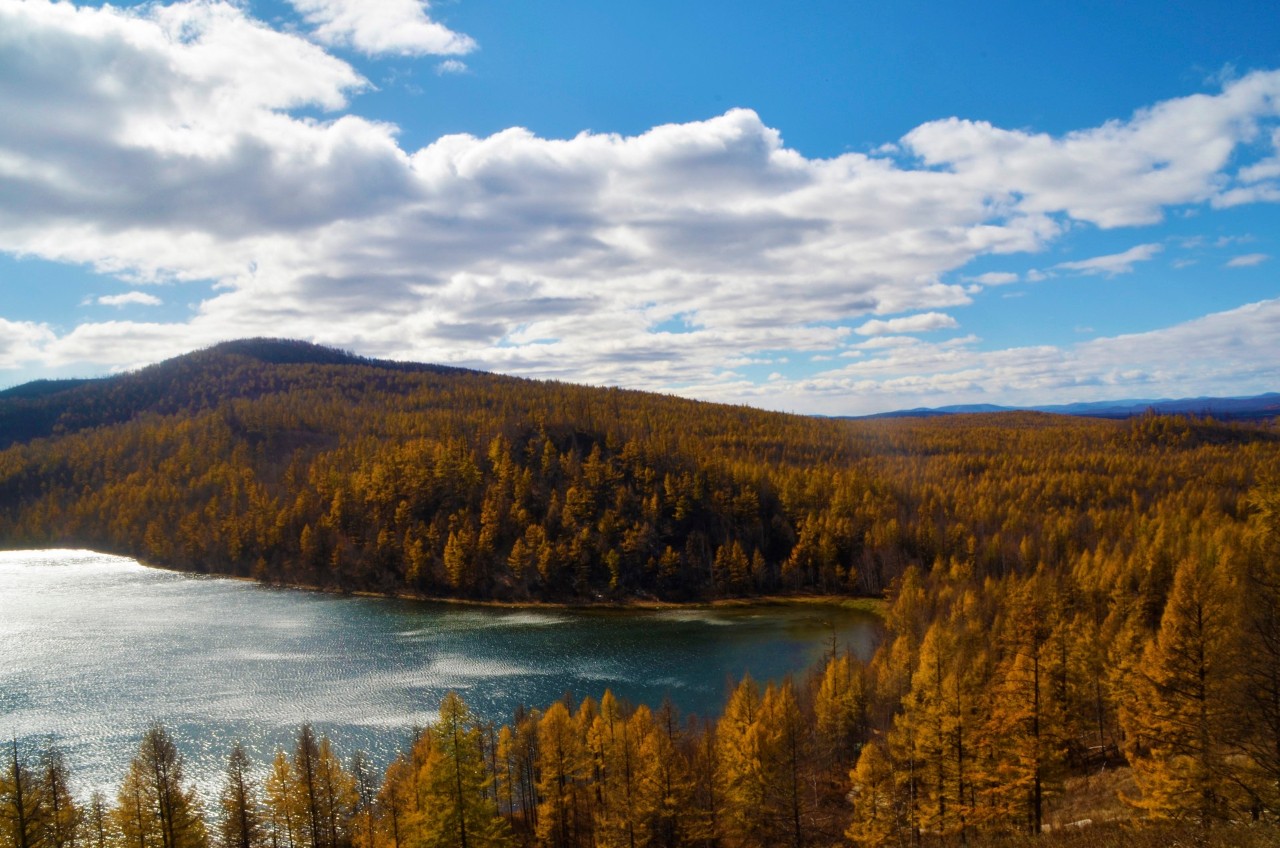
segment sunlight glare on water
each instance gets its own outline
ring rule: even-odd
[[[133,560],[88,551],[0,552],[0,737],[16,738],[35,751],[48,738],[67,753],[78,793],[100,786],[112,794],[148,723],[160,720],[186,753],[189,774],[210,798],[231,745],[238,739],[261,767],[278,745],[290,750],[298,725],[306,720],[331,737],[343,757],[362,748],[381,769],[408,740],[414,727],[429,724],[444,692],[454,688],[481,717],[504,723],[519,703],[542,707],[567,692],[599,698],[606,687],[622,698],[657,705],[667,696],[683,711],[714,715],[723,704],[728,681],[748,672],[762,681],[811,667],[829,647],[832,638],[866,658],[877,634],[874,618],[837,607],[706,608],[650,611],[516,610],[354,597],[267,587],[239,580],[182,574],[142,566]]]

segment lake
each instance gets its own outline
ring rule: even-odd
[[[509,609],[332,595],[148,568],[124,557],[65,551],[0,552],[0,738],[17,738],[34,755],[43,739],[53,739],[68,756],[77,795],[99,786],[113,794],[147,724],[162,720],[186,755],[188,773],[210,798],[233,742],[242,741],[255,762],[264,767],[278,745],[291,750],[296,727],[305,720],[331,737],[343,758],[362,748],[381,769],[408,742],[414,727],[429,724],[444,693],[454,688],[482,717],[506,723],[518,704],[542,707],[564,694],[599,697],[607,687],[623,698],[656,706],[667,696],[683,711],[714,716],[724,704],[728,683],[747,673],[762,681],[811,668],[835,642],[866,659],[876,641],[877,620],[867,613],[826,605],[618,610]]]

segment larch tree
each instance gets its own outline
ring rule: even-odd
[[[44,808],[43,827],[45,833],[44,844],[50,848],[74,848],[79,833],[81,812],[70,790],[70,774],[65,758],[60,749],[51,745],[42,752],[40,760],[41,776],[41,794]]]
[[[757,813],[766,823],[768,845],[789,845],[793,848],[802,848],[805,841],[803,786],[806,775],[802,773],[808,760],[808,737],[806,725],[791,682],[788,678],[780,685],[767,687],[762,699],[756,730],[760,737],[760,750],[765,788],[764,807]]]
[[[539,714],[535,711],[527,711],[522,707],[517,710],[512,726],[503,726],[499,734],[498,754],[501,765],[499,772],[500,783],[499,796],[509,820],[518,831],[529,832],[536,830],[538,801],[537,790],[538,740]]]
[[[1247,726],[1240,744],[1252,767],[1246,779],[1257,808],[1255,815],[1266,809],[1273,817],[1280,815],[1280,484],[1259,486],[1251,495],[1253,533],[1244,576],[1243,630],[1250,649],[1242,653],[1243,684],[1240,689],[1241,701],[1238,715]]]
[[[95,789],[91,794],[85,807],[82,819],[82,842],[91,848],[105,848],[114,841],[110,816],[110,810],[106,796],[100,789]]]
[[[862,747],[855,765],[848,774],[850,789],[849,796],[852,806],[851,820],[844,836],[861,848],[880,848],[897,842],[897,836],[901,833],[899,812],[897,783],[892,761],[881,743],[874,741]]]
[[[940,619],[928,628],[920,647],[917,666],[911,678],[911,688],[902,701],[902,710],[895,718],[890,740],[891,750],[910,781],[912,828],[963,836],[969,826],[975,797],[974,786],[977,755],[978,709],[982,684],[977,655],[963,631],[956,633],[963,623]]]
[[[336,754],[328,737],[322,734],[317,747],[316,770],[318,813],[323,827],[324,848],[352,848],[352,823],[357,803],[355,780],[344,767]]]
[[[377,779],[372,767],[363,751],[357,750],[352,756],[350,772],[354,785],[356,802],[353,821],[353,844],[358,848],[375,848],[377,809]]]
[[[847,652],[831,657],[824,668],[814,699],[815,736],[818,756],[825,766],[847,766],[853,759],[866,733],[868,716],[868,698],[864,666]]]
[[[376,824],[374,829],[375,845],[379,848],[401,848],[407,841],[407,819],[412,807],[414,775],[410,758],[402,752],[387,768],[376,798]]]
[[[768,785],[762,749],[763,738],[760,726],[762,697],[758,685],[747,675],[735,688],[716,726],[716,783],[720,811],[719,822],[722,834],[732,845],[760,845],[764,835],[761,813],[765,808]]]
[[[320,755],[319,744],[310,723],[304,723],[300,728],[291,765],[292,778],[296,783],[296,792],[299,800],[304,824],[301,830],[304,839],[298,844],[305,848],[337,848],[327,840],[327,830],[323,810],[323,801],[320,772]]]
[[[580,830],[584,829],[584,823],[579,821],[579,798],[586,769],[585,751],[572,716],[563,701],[557,701],[548,708],[538,723],[538,794],[541,800],[537,809],[536,833],[540,842],[550,848],[571,848],[577,844]]]
[[[647,822],[643,821],[639,807],[639,766],[637,741],[632,735],[633,729],[612,692],[607,689],[601,699],[599,709],[588,732],[588,746],[593,760],[598,799],[595,812],[595,829],[597,844],[605,848],[634,848],[647,843]]]
[[[426,814],[419,837],[420,843],[428,848],[492,848],[508,843],[509,830],[499,814],[490,789],[492,779],[488,772],[481,742],[481,731],[470,711],[456,692],[449,691],[440,704],[438,721],[428,730],[434,738],[433,755],[424,767],[419,777],[423,784]]]
[[[111,809],[112,830],[118,835],[122,848],[159,848],[161,841],[158,835],[158,826],[154,810],[149,800],[142,770],[131,766],[127,771],[117,794],[116,805]]]
[[[1042,829],[1046,788],[1056,781],[1064,747],[1062,704],[1050,683],[1050,669],[1053,663],[1049,642],[1056,616],[1043,581],[1029,577],[1011,589],[998,641],[1005,653],[991,690],[984,733],[990,753],[983,782],[990,788],[986,795],[990,804],[988,815],[999,821],[1020,822],[1024,831],[1037,835]]]
[[[305,807],[290,759],[283,749],[277,749],[265,782],[264,791],[266,810],[266,820],[271,848],[299,848],[304,845]]]
[[[6,766],[0,777],[0,839],[11,848],[44,848],[45,829],[43,825],[45,814],[39,778],[20,754],[16,738],[10,742]]]
[[[138,753],[130,764],[121,792],[121,803],[125,819],[135,831],[134,835],[141,848],[206,848],[207,836],[199,800],[194,786],[186,782],[183,758],[172,739],[162,725],[155,723],[145,732]]]
[[[665,848],[673,848],[683,842],[690,829],[689,822],[692,804],[692,781],[683,748],[678,716],[674,706],[668,699],[654,715],[644,706],[637,708],[631,719],[632,735],[639,740],[639,759],[642,767],[639,775],[640,807],[648,818],[651,844]]]
[[[1237,725],[1235,711],[1241,670],[1238,649],[1239,595],[1223,564],[1213,557],[1187,557],[1178,563],[1157,634],[1144,651],[1141,669],[1133,680],[1135,696],[1121,715],[1130,739],[1129,755],[1142,796],[1134,801],[1155,816],[1173,818],[1188,817],[1203,825],[1228,816],[1231,790],[1227,777],[1227,757]]]
[[[229,756],[219,800],[221,811],[218,833],[221,848],[264,848],[267,831],[264,825],[258,787],[252,776],[252,765],[241,744],[235,743]]]

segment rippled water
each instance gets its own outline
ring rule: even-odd
[[[644,611],[510,610],[328,595],[146,568],[129,559],[82,551],[0,552],[0,738],[25,740],[34,750],[41,738],[53,738],[68,755],[78,791],[97,786],[114,789],[147,724],[161,719],[186,753],[189,773],[207,790],[215,785],[230,745],[240,739],[257,762],[265,763],[277,745],[289,748],[299,723],[309,721],[332,738],[343,756],[362,748],[382,767],[405,744],[414,726],[429,723],[445,691],[455,688],[480,715],[503,723],[518,704],[544,706],[567,691],[598,697],[607,686],[619,697],[655,705],[668,695],[682,711],[714,715],[723,705],[727,681],[748,672],[758,679],[774,679],[811,666],[834,639],[866,657],[875,637],[875,620],[852,610],[810,606]]]

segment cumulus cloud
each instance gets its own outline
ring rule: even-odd
[[[122,294],[101,296],[97,297],[95,302],[100,305],[119,307],[131,305],[158,306],[164,302],[158,297],[148,293],[137,291],[132,291]]]
[[[1120,253],[1095,257],[1083,260],[1065,262],[1054,265],[1056,269],[1076,272],[1081,274],[1113,276],[1132,272],[1135,264],[1139,262],[1148,261],[1161,252],[1163,248],[1160,244],[1141,244]]]
[[[90,322],[60,333],[35,324],[0,364],[89,362],[124,367],[232,336],[294,335],[364,353],[462,364],[533,376],[720,395],[743,380],[733,369],[789,351],[793,357],[835,356],[857,335],[848,327],[871,316],[908,313],[906,318],[864,320],[872,342],[958,325],[945,311],[970,304],[983,288],[1016,281],[1009,273],[956,276],[977,257],[1040,252],[1076,225],[1125,226],[1157,220],[1176,205],[1224,202],[1231,192],[1269,185],[1266,169],[1248,171],[1246,146],[1275,127],[1280,71],[1242,77],[1218,93],[1168,100],[1125,119],[1058,137],[964,121],[938,121],[879,152],[807,159],[753,111],[736,110],[631,136],[587,132],[550,140],[516,127],[485,137],[447,135],[419,149],[402,148],[396,127],[350,113],[350,100],[370,84],[349,64],[297,33],[279,32],[248,16],[243,5],[195,0],[168,6],[79,8],[68,3],[0,1],[0,251],[86,264],[128,280],[213,281],[214,292],[182,323]],[[464,35],[426,46],[423,3],[298,2],[318,40],[366,51],[462,54],[475,47]],[[1152,257],[1158,245],[1057,267],[1081,273],[1120,273]],[[972,343],[898,345],[924,366],[964,358]],[[419,32],[417,48],[392,40],[388,32]]]
[[[856,414],[887,409],[969,402],[1035,404],[1085,400],[1221,394],[1226,382],[1242,395],[1274,390],[1274,352],[1280,345],[1280,299],[1257,302],[1155,331],[1099,338],[1061,347],[1048,345],[984,351],[974,336],[933,343],[909,337],[868,350],[871,354],[809,378],[772,382],[768,387],[700,385],[687,393],[748,402],[780,409],[806,408],[831,414]]]
[[[0,368],[14,368],[43,357],[48,346],[56,341],[56,336],[52,329],[45,324],[27,321],[10,321],[0,317]]]
[[[1234,257],[1225,263],[1225,267],[1231,268],[1254,267],[1261,264],[1270,258],[1269,254],[1259,253],[1252,253]]]
[[[399,55],[455,55],[469,53],[476,49],[476,43],[471,37],[453,31],[428,17],[429,4],[421,0],[288,0],[313,28],[312,36],[324,44],[348,46],[368,55],[392,54]]]
[[[1230,160],[1241,144],[1253,141],[1259,135],[1261,122],[1274,119],[1280,111],[1277,72],[1258,72],[1228,83],[1220,95],[1200,94],[1169,100],[1142,110],[1126,121],[1114,120],[1096,128],[1073,132],[1061,137],[998,128],[988,123],[955,118],[924,124],[904,137],[906,146],[930,166],[947,168],[960,178],[995,189],[993,195],[1027,212],[1064,212],[1072,218],[1107,228],[1160,222],[1167,207],[1230,197]],[[1255,194],[1274,185],[1253,186]]]
[[[929,312],[920,314],[886,320],[871,320],[856,328],[855,332],[861,335],[880,336],[893,334],[929,332],[938,330],[955,328],[959,326],[958,322],[950,315],[938,312]]]

